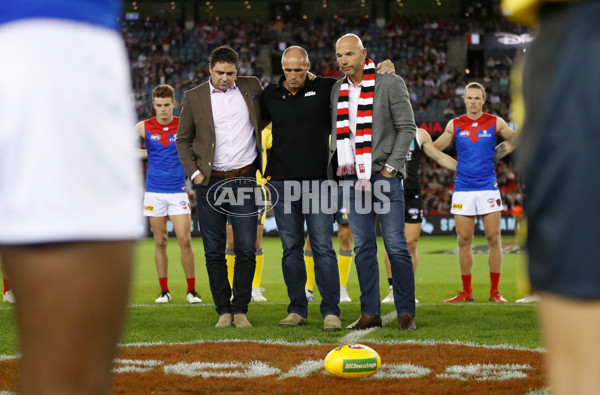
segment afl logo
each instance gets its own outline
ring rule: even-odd
[[[466,130],[467,131],[461,131],[459,135],[459,136],[464,137],[466,137],[470,135],[470,131]]]
[[[152,134],[150,138],[151,140],[156,141],[160,140],[161,138],[161,136],[156,134]]]

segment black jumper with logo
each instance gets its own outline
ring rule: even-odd
[[[327,178],[327,170],[331,121],[330,94],[336,79],[330,78],[317,77],[312,81],[307,78],[304,86],[294,96],[283,85],[286,76],[282,76],[277,84],[271,84],[266,87],[261,96],[261,109],[263,119],[272,121],[272,146],[268,155],[265,176],[273,180],[297,180]]]

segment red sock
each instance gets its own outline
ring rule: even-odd
[[[188,288],[187,292],[189,293],[191,291],[195,289],[195,277],[191,277],[193,278],[186,278],[187,283],[188,287]]]
[[[490,294],[495,293],[493,292],[498,292],[498,288],[500,277],[500,273],[494,273],[490,272],[491,285]]]
[[[471,285],[472,275],[461,275],[463,286],[463,292],[470,294],[472,294],[472,287]]]
[[[162,277],[164,278],[159,278],[160,288],[161,286],[161,291],[163,290],[167,290],[169,293],[170,291],[168,287],[168,278],[166,277]]]
[[[11,290],[11,288],[9,280],[5,279],[3,279],[4,287],[4,293],[5,293]]]

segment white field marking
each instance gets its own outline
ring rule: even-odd
[[[242,339],[226,339],[216,340],[199,340],[184,342],[138,342],[134,343],[118,344],[119,347],[133,347],[137,348],[157,346],[165,346],[188,345],[211,343],[254,343],[268,345],[301,346],[326,345],[330,343],[322,343],[317,340],[308,340],[301,342],[291,342],[279,339],[254,340]],[[448,340],[411,340],[392,340],[382,341],[374,339],[369,339],[368,343],[372,344],[391,345],[420,345],[424,346],[447,345],[455,345],[476,348],[538,352],[545,354],[546,350],[542,348],[531,348],[506,344],[494,345],[479,344],[474,342],[468,342]],[[20,359],[20,354],[14,355],[0,355],[0,361],[16,359]],[[347,344],[350,342],[341,343],[345,336],[339,339],[338,345]],[[333,348],[336,344],[331,344]],[[365,331],[355,331],[358,332],[367,332]]]
[[[495,381],[520,379],[527,377],[527,374],[522,371],[527,370],[532,370],[531,366],[527,364],[470,364],[466,365],[454,365],[446,367],[445,372],[447,373],[437,375],[438,378],[442,378],[457,379],[465,381],[469,380],[486,381],[494,380]]]
[[[370,329],[358,330],[354,330],[349,333],[341,338],[340,341],[343,344],[348,344],[357,342],[370,333],[379,328],[368,328]],[[382,326],[386,325],[390,322],[397,318],[397,314],[396,311],[393,311],[382,317]]]
[[[159,366],[164,364],[164,361],[152,360],[142,360],[120,359],[114,359],[113,363],[126,366],[121,366],[113,368],[113,373],[143,373],[150,372],[154,367]]]
[[[192,377],[200,376],[204,378],[213,377],[225,377],[248,378],[254,378],[280,374],[280,369],[272,367],[265,363],[260,361],[254,361],[249,363],[231,362],[227,363],[185,362],[164,366],[163,370],[165,374],[177,374]]]
[[[140,342],[124,344],[119,344],[119,347],[137,347],[135,348],[155,346],[188,345],[210,343],[253,343],[269,345],[302,346],[321,345],[328,345],[319,341],[310,339],[302,342],[291,342],[279,339],[252,340],[244,339],[226,339],[216,340],[198,340],[186,342]],[[405,340],[391,340],[381,341],[374,339],[368,339],[368,343],[387,345],[422,345],[426,346],[445,345],[456,345],[477,348],[524,351],[529,351],[541,353],[545,353],[544,348],[531,348],[520,346],[516,346],[505,344],[495,345],[477,344],[479,343],[448,340],[415,340],[411,339]],[[341,342],[346,336],[340,338],[337,345],[348,344],[351,342]],[[368,330],[354,332],[364,333]],[[337,344],[330,344],[334,347]]]
[[[394,340],[382,341],[369,339],[368,342],[373,344],[396,345],[424,345],[428,346],[443,345],[455,345],[478,348],[507,350],[524,351],[529,351],[541,353],[545,353],[547,351],[542,348],[531,348],[520,346],[516,346],[507,344],[493,345],[480,344],[472,342],[468,342],[447,340],[443,341],[433,340],[415,340],[411,339],[405,340]]]
[[[539,389],[537,390],[533,390],[529,392],[528,392],[524,395],[550,395],[550,387],[546,387],[546,388]]]
[[[18,394],[13,392],[7,391],[0,391],[0,395],[18,395]]]
[[[119,347],[136,347],[136,348],[152,346],[189,345],[211,343],[255,343],[269,345],[301,346],[305,346],[322,345],[322,343],[317,340],[308,340],[301,342],[291,342],[279,339],[254,340],[238,339],[222,339],[218,340],[200,340],[185,342],[173,342],[169,343],[163,342],[143,342],[123,344],[119,344]]]
[[[397,379],[416,378],[420,378],[428,375],[431,373],[431,369],[421,366],[408,363],[409,364],[382,364],[380,370],[373,375],[368,378],[371,379],[386,379],[393,378]]]
[[[324,360],[310,360],[306,361],[303,361],[298,365],[294,367],[289,371],[283,374],[278,377],[280,379],[286,379],[292,377],[300,378],[309,376],[314,372],[321,371],[324,367]]]

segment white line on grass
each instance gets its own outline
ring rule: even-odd
[[[317,340],[308,340],[301,342],[291,342],[279,339],[256,340],[240,339],[221,339],[219,340],[200,340],[185,342],[142,342],[122,344],[118,344],[119,347],[132,347],[139,348],[143,347],[160,346],[189,345],[211,343],[255,343],[269,345],[300,346],[323,345],[327,345]],[[422,340],[394,340],[380,341],[373,339],[369,339],[367,343],[387,345],[421,345],[425,346],[446,345],[455,345],[478,348],[524,351],[529,351],[541,353],[545,353],[547,351],[542,348],[530,348],[505,344],[495,345],[485,345],[472,342],[454,341]],[[12,355],[5,355],[0,354],[0,361],[16,359],[20,358],[20,354]],[[368,330],[354,332],[362,332],[364,336],[370,331]],[[342,337],[340,340],[346,338]]]
[[[370,333],[379,328],[371,328],[369,329],[361,330],[357,330],[353,331],[346,335],[340,338],[341,344],[346,344],[355,343]],[[397,318],[397,314],[395,310],[382,317],[382,326],[386,325],[390,322]]]
[[[327,345],[317,340],[308,340],[301,342],[291,342],[279,339],[254,340],[244,339],[221,339],[219,340],[201,340],[185,342],[141,342],[135,343],[119,344],[120,347],[136,347],[159,346],[182,345],[188,345],[208,343],[255,343],[269,345],[304,346],[317,345]],[[530,348],[505,344],[497,345],[485,345],[472,342],[454,341],[420,340],[392,340],[380,341],[373,339],[368,339],[368,343],[387,345],[422,345],[426,346],[445,345],[454,345],[490,349],[498,349],[524,351],[545,352],[544,348]],[[356,331],[365,334],[369,333],[367,329],[362,331]],[[394,316],[397,313],[393,312]]]

